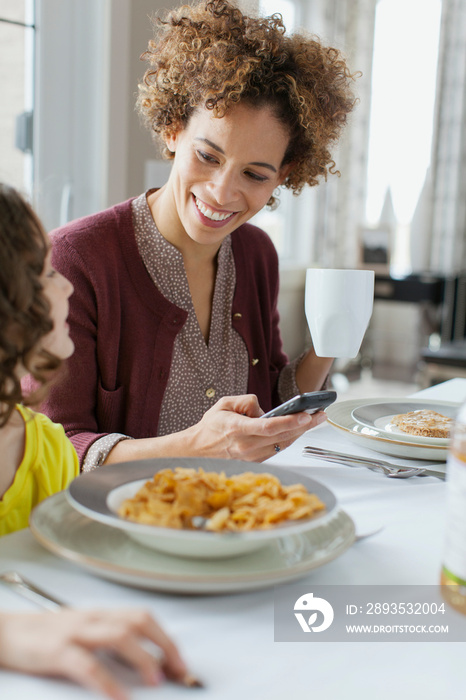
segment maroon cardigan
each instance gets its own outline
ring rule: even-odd
[[[170,370],[174,340],[186,320],[187,312],[171,303],[159,292],[150,277],[138,252],[132,220],[131,199],[104,211],[72,222],[53,233],[53,265],[73,283],[75,292],[70,299],[70,333],[76,348],[73,357],[68,360],[66,375],[52,389],[41,408],[51,419],[63,424],[78,453],[81,461],[90,445],[105,434],[118,432],[138,439],[156,435],[161,405]],[[274,247],[266,232],[246,223],[231,234],[236,273],[236,287],[233,300],[232,323],[246,344],[250,360],[248,392],[256,394],[264,412],[278,404],[277,382],[279,373],[288,361],[282,349],[277,308],[278,286],[278,258]]]

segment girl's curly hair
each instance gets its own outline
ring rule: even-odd
[[[286,35],[280,13],[267,17],[249,17],[225,0],[204,0],[191,6],[183,6],[168,13],[165,18],[156,20],[154,37],[141,57],[149,66],[139,87],[137,108],[145,126],[162,139],[186,125],[193,111],[200,106],[211,110],[220,118],[231,105],[245,100],[255,107],[271,106],[277,118],[289,129],[290,141],[282,165],[293,162],[293,167],[284,185],[298,195],[305,184],[313,186],[330,173],[337,173],[329,148],[338,138],[356,101],[352,91],[352,83],[357,74],[351,74],[343,57],[337,49],[324,46],[318,38],[302,34]],[[169,158],[174,156],[165,148],[164,155]]]
[[[52,330],[53,322],[49,315],[50,307],[43,293],[40,278],[49,246],[46,234],[38,218],[28,203],[11,187],[0,183],[0,404],[0,427],[7,423],[17,403],[23,402],[32,403],[40,399],[45,392],[45,386],[61,364],[59,358],[44,350],[37,350],[40,339]],[[26,399],[22,393],[18,369],[21,364],[39,384],[39,389]]]

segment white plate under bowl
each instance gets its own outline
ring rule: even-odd
[[[432,410],[450,418],[454,419],[458,411],[460,404],[453,402],[449,402],[424,399],[392,399],[388,401],[378,401],[374,403],[364,403],[356,407],[351,414],[355,422],[378,431],[382,436],[425,445],[448,446],[450,438],[429,437],[412,435],[401,430],[391,421],[395,415],[424,410]]]
[[[297,580],[341,555],[354,543],[355,527],[353,521],[343,510],[335,509],[332,518],[303,534],[286,536],[272,541],[255,553],[227,559],[191,559],[171,556],[138,544],[122,530],[102,524],[81,514],[70,505],[65,494],[61,492],[41,502],[33,511],[30,520],[31,532],[41,545],[55,554],[100,577],[126,585],[175,594],[228,594],[261,589]]]
[[[240,555],[260,549],[270,542],[286,535],[302,534],[332,519],[337,509],[336,498],[330,490],[310,477],[294,473],[288,469],[243,461],[199,458],[162,458],[107,465],[81,475],[72,482],[66,494],[71,505],[85,516],[109,526],[120,529],[143,545],[176,556],[195,558],[226,558]],[[268,473],[278,478],[284,486],[302,483],[310,493],[315,493],[327,508],[312,518],[284,522],[271,529],[221,533],[195,530],[185,530],[141,524],[120,517],[117,512],[118,507],[125,498],[134,495],[138,489],[159,471],[178,467],[202,469],[207,472],[223,472],[228,476],[245,472]]]
[[[343,432],[350,440],[363,447],[388,455],[412,459],[444,462],[447,458],[448,452],[448,445],[435,445],[414,442],[409,440],[409,436],[403,437],[382,433],[376,428],[371,428],[355,421],[351,414],[358,406],[378,403],[399,402],[394,398],[373,398],[371,399],[356,399],[335,403],[326,409],[328,423],[334,428]]]

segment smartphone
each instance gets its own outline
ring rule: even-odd
[[[337,396],[336,391],[326,390],[318,391],[300,394],[268,412],[262,415],[263,418],[273,417],[291,414],[299,412],[304,412],[313,413],[324,409],[336,400]]]

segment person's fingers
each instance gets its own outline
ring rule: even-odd
[[[122,686],[116,681],[105,667],[92,652],[87,650],[81,646],[73,645],[63,650],[63,653],[58,655],[55,662],[54,667],[50,669],[50,672],[63,676],[89,689],[102,694],[113,700],[129,700],[128,694]]]
[[[314,418],[305,413],[300,413],[287,416],[263,419],[254,421],[257,425],[255,432],[270,444],[280,441],[294,440],[303,433],[310,429],[314,424]],[[261,425],[265,422],[265,426]]]
[[[294,414],[289,416],[277,417],[260,421],[260,427],[262,427],[262,423],[271,423],[270,427],[265,429],[266,435],[259,436],[255,434],[250,441],[243,443],[243,450],[241,456],[242,460],[261,462],[267,459],[290,446],[293,442],[305,432],[326,420],[326,415],[322,410],[311,415],[306,413]]]
[[[312,427],[315,427],[320,424],[326,421],[327,419],[327,414],[323,411],[319,411],[314,414],[313,415],[313,422]]]
[[[300,435],[309,430],[315,427],[326,420],[326,414],[322,410],[313,414],[309,414],[305,412],[301,412],[296,414],[264,420],[270,425],[267,434],[283,440],[291,439],[295,439]]]
[[[139,636],[149,639],[161,649],[164,655],[162,666],[169,672],[170,676],[177,678],[183,678],[188,672],[187,667],[181,656],[175,643],[149,613],[142,611],[130,611],[135,628]],[[144,678],[149,677],[151,673],[151,667],[150,658],[155,659],[151,654],[147,654],[148,657],[137,654],[134,658],[133,664],[140,670]],[[133,653],[133,648],[130,649],[131,653]]]
[[[251,417],[260,417],[263,413],[258,401],[256,394],[244,394],[246,395],[232,396],[228,396],[220,398],[216,405],[220,410],[233,411],[241,415]]]
[[[92,640],[88,635],[86,642],[95,645],[111,641],[112,648],[139,671],[144,679],[149,683],[154,683],[154,677],[159,674],[161,664],[175,677],[183,677],[188,671],[187,667],[181,656],[175,643],[156,621],[148,611],[139,610],[121,610],[115,613],[111,634],[108,629],[96,631]],[[142,647],[140,640],[150,640],[162,653],[163,659],[152,654]]]
[[[273,446],[278,443],[281,449],[287,447],[302,434],[325,420],[325,414],[321,412],[311,415],[305,412],[266,419],[262,419],[263,412],[254,394],[230,397],[223,397],[208,411],[196,427],[197,435],[194,439],[198,441],[206,456],[212,456],[261,462],[273,454]]]
[[[122,660],[137,671],[140,675],[143,681],[148,685],[159,685],[163,680],[163,674],[161,670],[161,662],[157,657],[142,646],[140,638],[130,634],[126,633],[113,639],[112,650],[118,658]]]
[[[91,611],[87,613],[86,624],[81,625],[75,636],[75,641],[93,651],[102,648],[111,648],[138,671],[145,682],[152,685],[159,682],[161,675],[160,667],[162,662],[174,677],[181,678],[187,673],[187,668],[175,644],[155,620],[148,611],[137,609],[113,611]],[[144,639],[154,643],[163,654],[163,662],[155,655],[144,649],[141,643]]]
[[[174,678],[183,681],[189,673],[188,669],[180,654],[176,645],[169,641],[163,645],[165,656],[162,663],[163,669],[170,678]]]

